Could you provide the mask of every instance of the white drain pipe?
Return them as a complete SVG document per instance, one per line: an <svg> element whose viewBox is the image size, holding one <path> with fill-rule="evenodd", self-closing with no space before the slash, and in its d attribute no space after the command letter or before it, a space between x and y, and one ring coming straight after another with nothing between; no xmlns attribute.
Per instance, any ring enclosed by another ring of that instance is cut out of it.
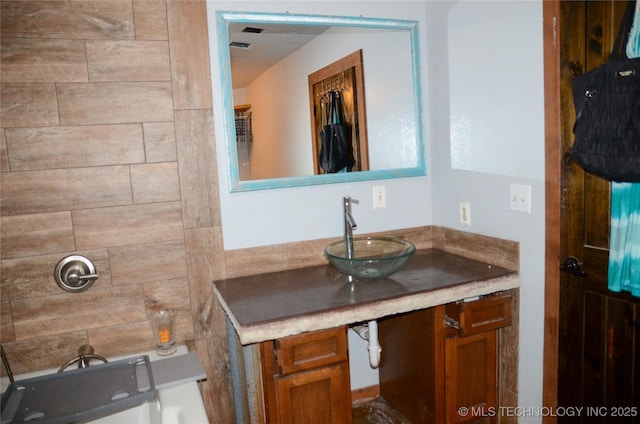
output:
<svg viewBox="0 0 640 424"><path fill-rule="evenodd" d="M368 322L369 332L369 342L368 347L370 364L372 368L378 368L382 349L379 343L378 338L378 326L377 321L373 320Z"/></svg>
<svg viewBox="0 0 640 424"><path fill-rule="evenodd" d="M377 321L373 320L364 325L354 326L353 329L361 338L368 341L369 362L372 368L378 368L382 349L379 343L378 336L378 326Z"/></svg>

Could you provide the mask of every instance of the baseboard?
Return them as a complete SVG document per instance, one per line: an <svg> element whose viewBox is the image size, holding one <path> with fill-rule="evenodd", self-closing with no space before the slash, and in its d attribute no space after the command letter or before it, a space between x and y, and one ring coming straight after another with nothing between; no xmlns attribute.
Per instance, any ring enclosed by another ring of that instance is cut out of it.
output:
<svg viewBox="0 0 640 424"><path fill-rule="evenodd" d="M355 404L372 400L378 398L380 393L379 385L374 385L372 386L364 387L356 389L351 392L352 399L352 403Z"/></svg>

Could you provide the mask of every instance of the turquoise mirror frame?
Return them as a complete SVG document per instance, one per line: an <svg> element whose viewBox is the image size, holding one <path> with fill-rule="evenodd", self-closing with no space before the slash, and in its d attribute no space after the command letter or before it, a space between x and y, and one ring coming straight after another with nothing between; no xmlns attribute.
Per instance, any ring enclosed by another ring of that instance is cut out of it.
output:
<svg viewBox="0 0 640 424"><path fill-rule="evenodd" d="M420 47L418 27L418 21L357 17L349 17L314 15L221 11L217 11L216 16L218 51L221 83L224 133L228 166L229 192L237 192L307 186L323 184L340 183L422 176L426 175L424 132L422 101ZM411 46L413 89L413 105L415 117L417 162L415 167L373 170L354 172L252 180L240 180L236 139L228 27L229 23L311 25L398 30L408 30Z"/></svg>

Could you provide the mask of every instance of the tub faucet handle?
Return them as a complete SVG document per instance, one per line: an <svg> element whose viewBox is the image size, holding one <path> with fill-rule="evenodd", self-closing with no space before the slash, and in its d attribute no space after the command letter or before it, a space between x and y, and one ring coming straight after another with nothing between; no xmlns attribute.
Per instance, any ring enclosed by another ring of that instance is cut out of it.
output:
<svg viewBox="0 0 640 424"><path fill-rule="evenodd" d="M67 283L72 286L78 286L80 282L80 281L89 280L95 280L99 277L98 276L97 274L89 274L85 275L78 273L71 273L67 275Z"/></svg>
<svg viewBox="0 0 640 424"><path fill-rule="evenodd" d="M75 293L87 290L94 282L99 277L95 266L89 258L79 255L70 255L58 262L54 271L54 277L59 287L68 292Z"/></svg>

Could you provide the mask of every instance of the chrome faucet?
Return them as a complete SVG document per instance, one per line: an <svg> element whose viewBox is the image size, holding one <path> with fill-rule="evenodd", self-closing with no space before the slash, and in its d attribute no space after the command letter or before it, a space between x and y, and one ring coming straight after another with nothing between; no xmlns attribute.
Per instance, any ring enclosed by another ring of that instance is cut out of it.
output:
<svg viewBox="0 0 640 424"><path fill-rule="evenodd" d="M78 350L78 356L70 360L61 367L58 371L58 373L61 373L72 364L77 363L77 368L86 368L90 366L90 362L93 358L101 361L105 363L109 363L107 359L101 356L94 353L94 348L87 343L87 344L81 346Z"/></svg>
<svg viewBox="0 0 640 424"><path fill-rule="evenodd" d="M352 203L357 203L358 205L359 201L350 197L343 197L344 217L345 236L346 256L348 259L352 259L354 255L353 240L353 230L357 228L357 225L352 215Z"/></svg>

